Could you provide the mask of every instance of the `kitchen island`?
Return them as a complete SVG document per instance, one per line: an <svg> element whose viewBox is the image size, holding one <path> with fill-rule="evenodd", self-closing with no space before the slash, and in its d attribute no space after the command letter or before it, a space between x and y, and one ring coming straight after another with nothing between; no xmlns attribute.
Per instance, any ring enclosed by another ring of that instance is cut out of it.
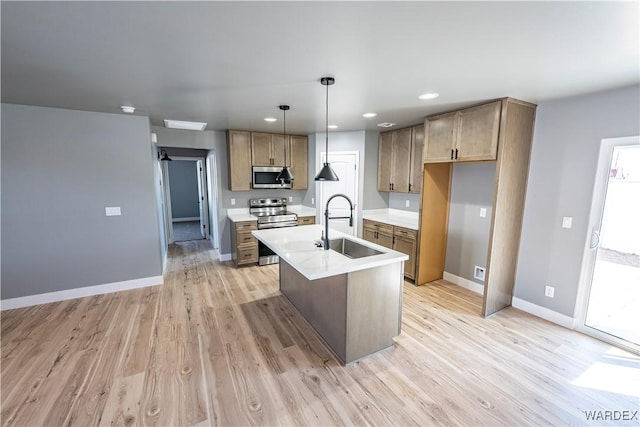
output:
<svg viewBox="0 0 640 427"><path fill-rule="evenodd" d="M325 250L315 244L320 241L322 230L320 225L303 226L252 231L255 237L280 256L280 290L323 339L342 363L349 363L393 345L393 338L400 333L402 305L403 262L408 259L407 255L337 231L330 230L331 250Z"/></svg>

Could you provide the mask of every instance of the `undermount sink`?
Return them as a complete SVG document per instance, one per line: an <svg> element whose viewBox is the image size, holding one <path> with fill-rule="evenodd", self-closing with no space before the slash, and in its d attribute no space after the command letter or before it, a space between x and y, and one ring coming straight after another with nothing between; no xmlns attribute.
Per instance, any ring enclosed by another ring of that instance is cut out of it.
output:
<svg viewBox="0 0 640 427"><path fill-rule="evenodd" d="M350 258L360 258L377 255L383 254L383 252L373 249L369 247L348 239L342 238L332 239L329 242L329 247L330 249Z"/></svg>

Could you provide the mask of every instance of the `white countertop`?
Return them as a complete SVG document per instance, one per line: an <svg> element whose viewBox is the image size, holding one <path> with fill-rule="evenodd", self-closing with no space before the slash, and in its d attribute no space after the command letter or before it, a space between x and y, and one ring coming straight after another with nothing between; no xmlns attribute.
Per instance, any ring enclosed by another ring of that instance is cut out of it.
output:
<svg viewBox="0 0 640 427"><path fill-rule="evenodd" d="M415 230L419 230L419 216L418 212L405 211L396 209L377 209L375 210L367 210L363 211L363 218L389 224L396 226L403 227Z"/></svg>
<svg viewBox="0 0 640 427"><path fill-rule="evenodd" d="M317 224L303 226L279 228L252 231L253 235L308 279L313 280L394 263L408 260L408 256L404 254L344 233L330 229L329 234L330 239L344 237L382 252L383 254L354 259L349 258L334 251L316 247L314 242L320 240L323 227Z"/></svg>
<svg viewBox="0 0 640 427"><path fill-rule="evenodd" d="M316 216L316 209L314 208L301 205L289 205L291 206L287 206L287 210L298 215L299 216Z"/></svg>
<svg viewBox="0 0 640 427"><path fill-rule="evenodd" d="M254 215L249 214L249 208L236 208L234 209L227 209L227 216L232 222L251 221L257 221L257 217L253 216Z"/></svg>

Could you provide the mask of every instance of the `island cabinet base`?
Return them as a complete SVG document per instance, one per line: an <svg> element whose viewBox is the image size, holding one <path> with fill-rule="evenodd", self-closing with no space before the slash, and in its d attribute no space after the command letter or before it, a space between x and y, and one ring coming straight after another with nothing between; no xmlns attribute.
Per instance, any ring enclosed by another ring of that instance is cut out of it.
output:
<svg viewBox="0 0 640 427"><path fill-rule="evenodd" d="M393 345L393 337L399 335L401 327L403 272L403 263L400 262L315 280L309 280L281 258L280 263L280 290L323 339L342 363L349 363Z"/></svg>

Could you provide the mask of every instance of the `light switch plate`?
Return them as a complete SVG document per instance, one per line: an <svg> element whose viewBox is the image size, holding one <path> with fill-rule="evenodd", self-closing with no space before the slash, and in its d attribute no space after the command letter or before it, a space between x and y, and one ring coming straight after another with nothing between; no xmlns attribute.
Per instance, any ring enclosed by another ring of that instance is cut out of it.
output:
<svg viewBox="0 0 640 427"><path fill-rule="evenodd" d="M105 212L106 216L120 216L121 214L121 208L119 207L105 207Z"/></svg>
<svg viewBox="0 0 640 427"><path fill-rule="evenodd" d="M570 229L572 226L572 217L563 217L562 224L562 228L565 228Z"/></svg>
<svg viewBox="0 0 640 427"><path fill-rule="evenodd" d="M487 213L487 209L485 208L480 208L480 214L479 214L482 218L486 217Z"/></svg>

